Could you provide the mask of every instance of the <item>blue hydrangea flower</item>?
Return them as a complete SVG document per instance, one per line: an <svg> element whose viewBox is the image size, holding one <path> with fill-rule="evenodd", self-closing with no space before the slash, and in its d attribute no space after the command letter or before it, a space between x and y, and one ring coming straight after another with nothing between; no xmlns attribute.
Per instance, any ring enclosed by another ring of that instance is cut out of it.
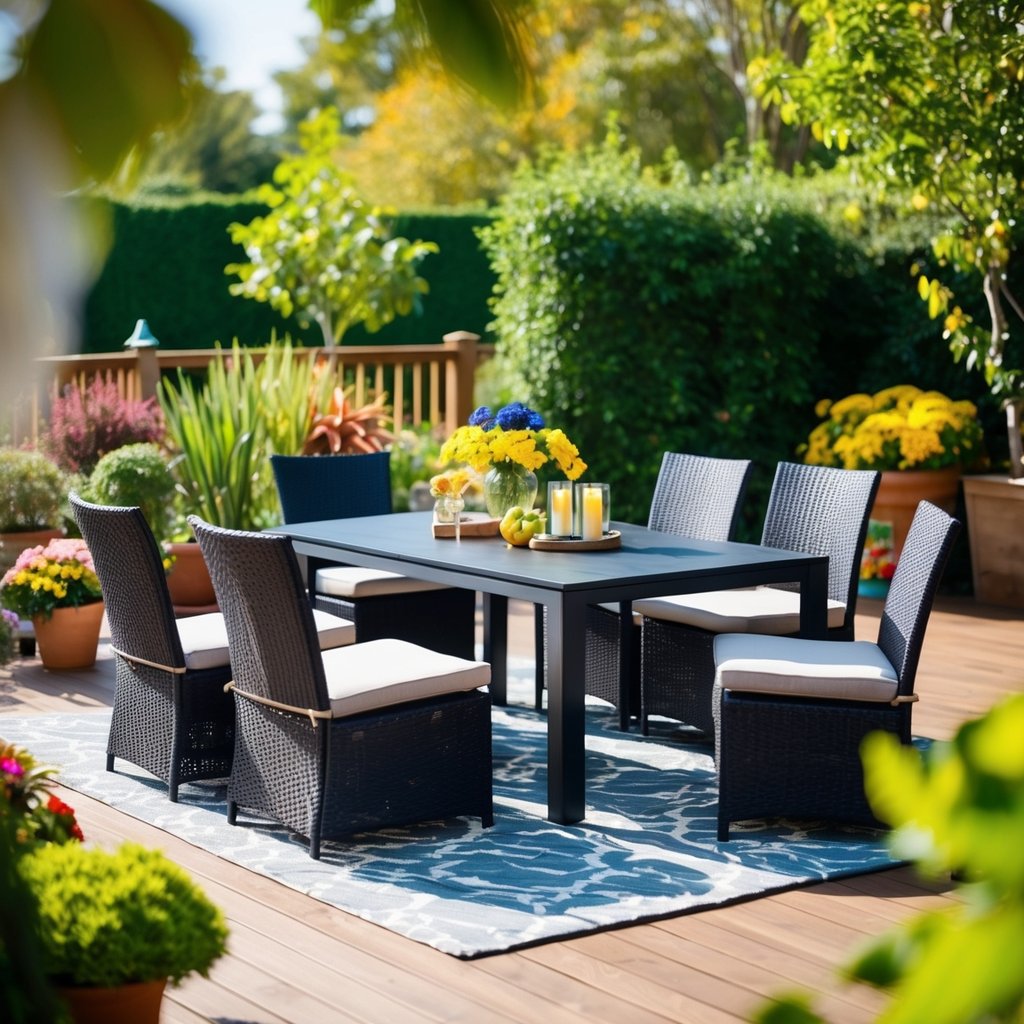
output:
<svg viewBox="0 0 1024 1024"><path fill-rule="evenodd" d="M479 426L486 430L492 426L493 416L489 407L485 406L480 406L471 414L468 420L468 424L472 426Z"/></svg>
<svg viewBox="0 0 1024 1024"><path fill-rule="evenodd" d="M513 402L499 410L495 418L496 424L504 430L541 430L544 426L544 420L540 414L519 402Z"/></svg>

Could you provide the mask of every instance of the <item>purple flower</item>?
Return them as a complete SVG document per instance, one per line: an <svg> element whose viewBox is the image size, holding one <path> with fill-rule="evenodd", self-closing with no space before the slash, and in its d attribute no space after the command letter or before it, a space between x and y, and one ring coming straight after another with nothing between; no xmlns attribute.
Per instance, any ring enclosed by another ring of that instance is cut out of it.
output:
<svg viewBox="0 0 1024 1024"><path fill-rule="evenodd" d="M541 430L544 426L544 421L540 414L519 402L513 402L499 410L495 418L497 425L504 430Z"/></svg>
<svg viewBox="0 0 1024 1024"><path fill-rule="evenodd" d="M490 408L486 406L480 406L470 416L468 422L470 426L479 426L486 430L493 426L492 421L493 417Z"/></svg>

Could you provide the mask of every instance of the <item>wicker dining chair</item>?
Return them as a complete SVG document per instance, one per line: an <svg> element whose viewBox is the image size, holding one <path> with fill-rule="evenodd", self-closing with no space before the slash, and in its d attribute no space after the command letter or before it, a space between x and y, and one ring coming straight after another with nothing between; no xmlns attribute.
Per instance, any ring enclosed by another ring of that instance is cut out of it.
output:
<svg viewBox="0 0 1024 1024"><path fill-rule="evenodd" d="M782 635L797 634L800 628L798 585L778 585L638 600L633 609L641 615L641 730L647 734L651 714L685 722L712 738L714 726L711 698L714 680L713 640L716 634L730 632ZM760 542L767 547L828 555L828 637L835 640L853 640L859 568L871 509L880 479L878 472L786 463L778 464Z"/></svg>
<svg viewBox="0 0 1024 1024"><path fill-rule="evenodd" d="M734 536L752 466L751 460L717 458L665 451L655 486L647 524L649 529L705 540L730 540ZM628 731L631 716L638 713L640 706L640 616L633 613L630 626L632 641L629 645L630 662L625 694L620 670L621 646L621 613L617 603L588 606L586 614L586 635L585 692L608 702L619 710L621 730ZM536 657L535 680L535 706L542 708L546 666L542 652ZM543 606L537 606L536 650L546 652L546 628Z"/></svg>
<svg viewBox="0 0 1024 1024"><path fill-rule="evenodd" d="M116 757L143 768L168 784L169 799L176 803L181 783L227 777L231 765L235 719L233 701L223 688L231 677L227 634L223 616L220 612L175 618L160 550L142 511L137 507L102 506L85 501L74 491L69 498L75 519L92 556L101 587L115 661L115 693L107 748L106 769L113 772ZM314 622L320 646L328 648L354 643L355 630L351 623L319 611Z"/></svg>
<svg viewBox="0 0 1024 1024"><path fill-rule="evenodd" d="M310 599L315 607L355 622L358 642L392 637L472 660L475 647L476 595L473 591L415 579L388 571L340 565L310 558L308 575ZM271 463L286 524L392 513L390 451L365 454L317 456L271 455Z"/></svg>
<svg viewBox="0 0 1024 1024"><path fill-rule="evenodd" d="M319 859L322 842L384 827L465 815L479 816L485 828L493 823L490 695L481 688L490 682L490 666L393 639L362 641L344 648L321 653L316 644L312 613L291 539L277 535L225 530L193 517L188 518L203 550L227 627L237 721L233 764L228 787L228 821L235 825L239 808L283 824L309 839L310 856Z"/></svg>
<svg viewBox="0 0 1024 1024"><path fill-rule="evenodd" d="M719 790L718 840L728 840L731 821L768 818L819 819L878 827L865 793L859 744L868 733L882 731L895 735L904 744L910 743L915 678L932 602L961 523L924 500L918 505L884 605L876 643L861 641L843 643L787 637L724 633L715 638L716 679L713 697Z"/></svg>

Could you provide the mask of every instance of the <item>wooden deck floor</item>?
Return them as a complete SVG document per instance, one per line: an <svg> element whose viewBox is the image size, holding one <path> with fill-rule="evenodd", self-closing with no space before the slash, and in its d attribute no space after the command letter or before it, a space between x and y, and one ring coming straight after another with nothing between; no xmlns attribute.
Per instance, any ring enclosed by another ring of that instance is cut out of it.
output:
<svg viewBox="0 0 1024 1024"><path fill-rule="evenodd" d="M209 979L193 977L165 996L162 1024L376 1022L392 1024L446 1021L569 1024L652 1024L670 1021L708 1024L745 1019L766 995L799 986L814 991L817 1007L836 1023L870 1021L883 1003L876 993L838 981L833 971L855 944L916 912L957 898L947 883L922 883L909 867L816 886L731 906L464 963L356 918L229 863L76 793L72 799L89 839L112 844L127 838L160 847L189 870L226 914L231 929L230 954L216 964ZM1024 689L1024 614L946 598L933 615L919 673L915 732L947 738L962 721L981 713L1007 693ZM0 736L3 714L97 709L109 704L113 693L109 666L84 673L48 673L32 660L0 669ZM514 607L512 648L532 652L531 615L526 607ZM857 636L873 637L877 630L878 602L861 601Z"/></svg>

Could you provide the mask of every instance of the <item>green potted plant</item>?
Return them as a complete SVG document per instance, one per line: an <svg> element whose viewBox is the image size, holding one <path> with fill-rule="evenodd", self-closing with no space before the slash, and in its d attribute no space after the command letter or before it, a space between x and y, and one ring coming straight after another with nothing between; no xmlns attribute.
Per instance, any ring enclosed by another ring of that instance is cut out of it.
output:
<svg viewBox="0 0 1024 1024"><path fill-rule="evenodd" d="M13 563L18 554L24 549L60 536L61 507L66 495L66 482L64 474L54 462L38 451L8 447L0 448L0 568L5 568Z"/></svg>
<svg viewBox="0 0 1024 1024"><path fill-rule="evenodd" d="M205 975L226 949L227 928L220 911L182 869L160 852L127 842L114 851L70 843L42 845L19 859L19 872L38 902L43 967L78 1020L79 1005L95 1008L101 1002L105 1020L131 1020L139 1024L158 1021L160 1003L166 982L176 985L192 971ZM125 999L133 1000L133 1009L111 1009Z"/></svg>

